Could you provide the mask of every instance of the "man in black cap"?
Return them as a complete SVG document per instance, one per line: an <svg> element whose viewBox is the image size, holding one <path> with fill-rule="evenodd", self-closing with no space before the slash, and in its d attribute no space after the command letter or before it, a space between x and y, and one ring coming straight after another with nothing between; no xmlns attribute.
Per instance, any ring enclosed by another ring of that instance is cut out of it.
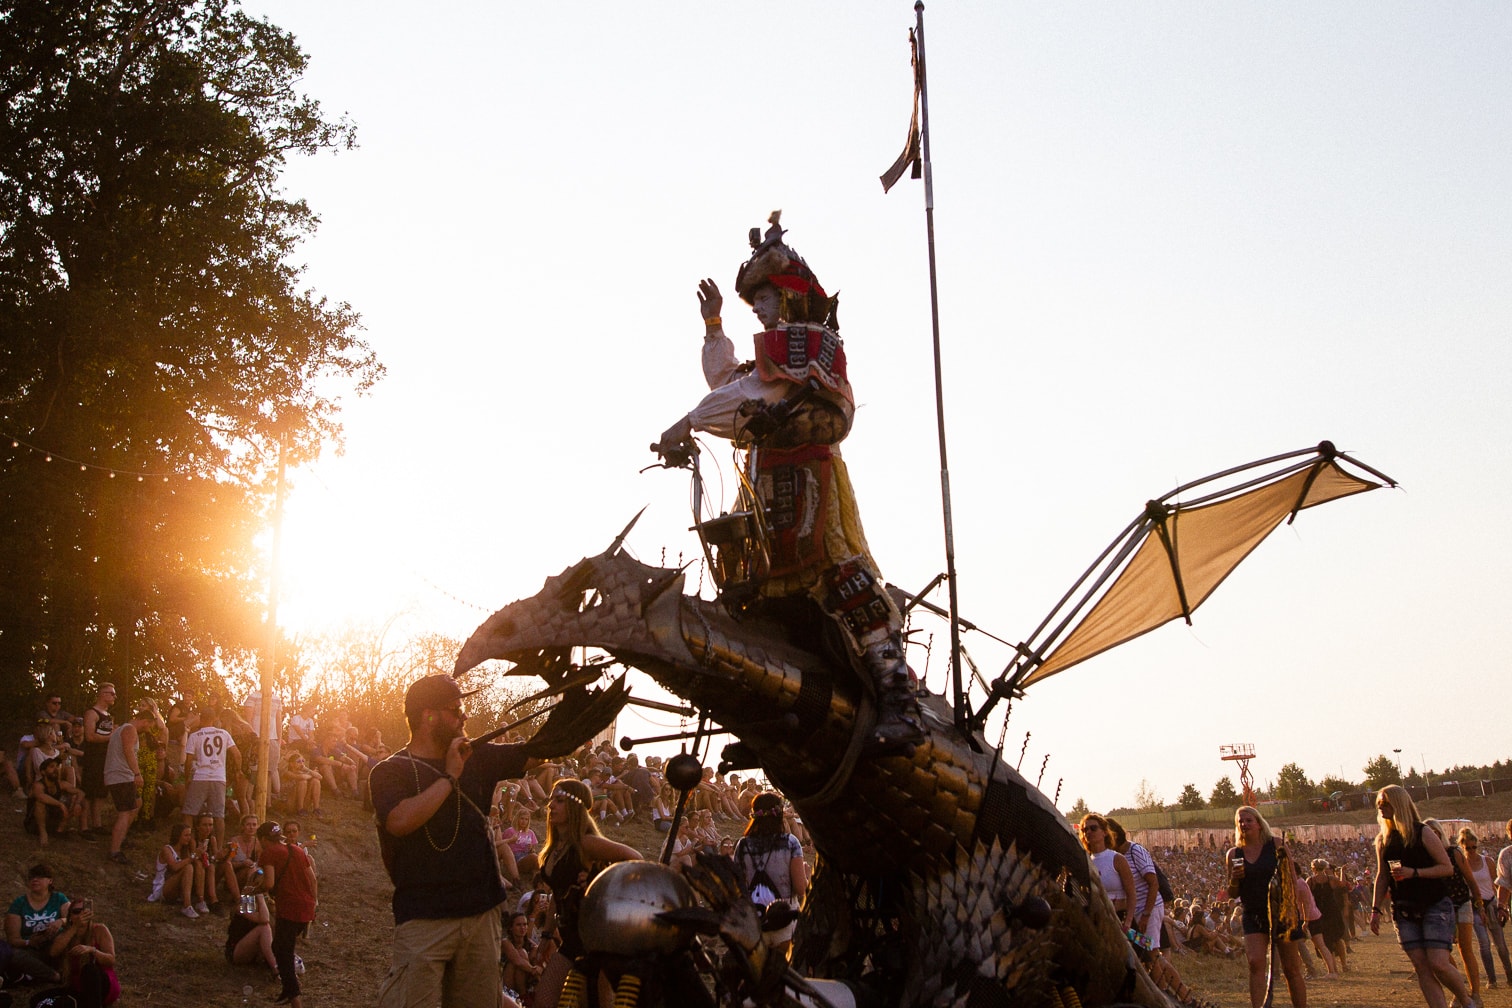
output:
<svg viewBox="0 0 1512 1008"><path fill-rule="evenodd" d="M416 680L406 692L405 711L411 735L408 745L372 768L370 781L382 856L394 888L395 927L391 968L377 995L381 1008L439 1003L445 1008L497 1008L499 997L498 968L501 928L498 905L506 899L496 855L488 837L486 811L496 782L519 777L537 763L520 745L472 744L465 735L464 695L452 678L436 674Z"/></svg>

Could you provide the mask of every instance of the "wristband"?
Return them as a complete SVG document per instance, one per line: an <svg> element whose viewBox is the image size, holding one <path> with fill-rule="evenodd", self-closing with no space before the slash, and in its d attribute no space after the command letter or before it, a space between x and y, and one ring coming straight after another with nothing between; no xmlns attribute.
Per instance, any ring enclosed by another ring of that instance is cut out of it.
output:
<svg viewBox="0 0 1512 1008"><path fill-rule="evenodd" d="M449 781L453 790L456 791L460 790L459 782L457 777L449 773L443 775L445 779Z"/></svg>
<svg viewBox="0 0 1512 1008"><path fill-rule="evenodd" d="M722 325L722 320L718 315L710 318L706 318L704 321L706 328L714 328Z"/></svg>

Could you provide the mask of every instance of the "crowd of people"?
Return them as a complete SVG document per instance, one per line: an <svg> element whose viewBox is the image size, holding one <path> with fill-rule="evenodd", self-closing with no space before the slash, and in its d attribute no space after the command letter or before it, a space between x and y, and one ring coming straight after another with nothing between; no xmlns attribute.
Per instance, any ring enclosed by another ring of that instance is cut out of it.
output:
<svg viewBox="0 0 1512 1008"><path fill-rule="evenodd" d="M286 720L276 696L270 708L266 806L283 821L260 822L253 802L262 716L260 692L253 691L241 706L172 702L165 714L153 698L143 699L121 718L114 684L102 683L82 715L65 710L61 694L46 693L32 722L13 750L0 751L7 788L22 805L23 827L43 850L59 842L92 844L103 861L122 870L152 872L145 897L194 920L213 915L228 916L227 961L265 963L281 986L280 1002L298 1004L302 962L293 952L296 937L314 916L316 885L313 861L301 842L300 815L324 820L335 796L371 809L366 786L371 769L390 754L377 728L361 732L340 709L319 717L308 703ZM109 1004L119 995L113 939L90 899L68 898L53 888L52 869L43 861L34 866L29 891L12 904L0 953L0 984L67 985L78 1004ZM241 830L227 836L226 816Z"/></svg>
<svg viewBox="0 0 1512 1008"><path fill-rule="evenodd" d="M254 801L262 713L260 692L253 691L240 706L142 701L126 719L118 717L115 686L105 683L81 716L66 711L60 694L44 695L32 728L3 757L7 785L24 808L24 828L42 849L59 842L91 844L108 865L148 874L144 898L190 920L227 917L227 961L266 968L285 1002L298 1003L303 961L293 954L297 917L313 918L314 862L301 841L301 818L321 820L340 813L334 798L382 816L393 807L395 779L376 769L395 756L376 727L363 730L339 709L321 716L309 702L287 717L276 695L269 711L267 807L280 821L260 821ZM489 958L516 1004L551 1005L538 991L560 984L576 950L570 921L590 863L643 854L608 837L634 821L668 833L679 796L665 778L662 757L622 754L607 740L550 762L505 763L482 775L465 811L478 818L508 913ZM33 888L46 894L39 905L15 912L26 933L6 936L5 980L36 985L79 984L83 963L70 961L68 948L52 948L83 904L53 892L50 867L39 863ZM687 798L673 851L684 865L700 852L732 857L761 787L757 780L707 770ZM109 1004L118 995L113 942L91 907L81 924L99 951L89 960L110 978L89 1003ZM781 830L802 853L810 842L791 804L776 798ZM409 761L409 788L427 763L412 741L399 762ZM431 854L441 843L441 830L421 829L420 841ZM517 750L525 738L512 732L500 741L506 751ZM444 746L433 768L445 781Z"/></svg>
<svg viewBox="0 0 1512 1008"><path fill-rule="evenodd" d="M297 940L314 917L319 884L298 817L324 817L333 795L373 810L395 892L394 966L378 997L383 1006L434 996L446 1004L469 1005L460 978L497 975L506 1007L553 1008L583 947L577 931L577 909L591 876L613 861L658 856L612 838L632 821L667 831L678 803L660 758L621 754L608 741L547 763L529 756L519 734L485 746L467 742L461 695L452 679L436 676L417 681L406 700L411 742L393 753L376 730L362 731L339 712L318 720L308 704L287 721L275 716L268 796L282 821L261 821L250 801L261 699L254 694L239 708L140 703L125 720L111 717L116 690L104 683L84 716L69 714L56 694L45 697L35 725L3 763L39 848L73 836L94 841L107 864L134 865L128 840L144 831L156 834L147 899L194 921L216 913L229 917L224 952L229 963L263 969L280 985L279 1002L301 1005ZM1378 837L1304 841L1275 833L1253 807L1237 810L1232 844L1141 845L1112 816L1087 815L1080 824L1081 839L1122 923L1156 983L1181 1002L1198 1002L1180 976L1180 956L1220 956L1246 962L1253 1006L1263 1004L1272 957L1295 1008L1306 1008L1308 987L1351 971L1352 945L1389 915L1429 1008L1480 1008L1485 990L1512 979L1504 930L1512 898L1512 844L1493 858L1472 829L1449 830L1420 815L1405 790L1388 786L1377 795ZM799 904L806 888L808 838L792 806L757 782L706 770L685 801L671 862L687 866L699 853L727 858L758 902ZM89 896L64 895L45 860L31 867L27 889L10 904L4 936L4 978L70 994L81 1004L108 1005L119 996L114 937ZM456 853L438 875L435 854ZM437 955L438 934L455 946Z"/></svg>
<svg viewBox="0 0 1512 1008"><path fill-rule="evenodd" d="M1158 846L1154 853L1131 841L1114 818L1090 813L1077 824L1084 848L1135 947L1156 981L1183 1003L1199 1003L1180 979L1174 960L1183 955L1243 958L1247 964L1251 1003L1256 1008L1265 1003L1270 971L1277 966L1294 1008L1305 1008L1309 983L1331 980L1351 971L1352 945L1366 933L1377 934L1387 913L1429 1008L1481 1008L1484 990L1496 988L1498 961L1504 982L1512 986L1512 963L1504 933L1512 903L1512 820L1506 824L1506 841L1497 858L1480 852L1483 839L1469 826L1454 831L1420 814L1405 789L1389 785L1377 795L1379 832L1375 838L1303 840L1274 833L1256 808L1238 808L1231 845Z"/></svg>

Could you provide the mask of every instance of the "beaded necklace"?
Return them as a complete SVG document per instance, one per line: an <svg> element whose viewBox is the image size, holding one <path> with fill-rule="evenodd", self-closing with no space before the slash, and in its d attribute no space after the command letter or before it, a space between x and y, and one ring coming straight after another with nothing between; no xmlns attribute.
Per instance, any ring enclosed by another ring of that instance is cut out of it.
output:
<svg viewBox="0 0 1512 1008"><path fill-rule="evenodd" d="M422 830L428 843L433 850L439 853L449 851L455 843L460 833L462 798L460 787L460 782L454 779L452 788L456 802L456 814L453 835L444 848L438 845L429 832L428 823L422 825ZM411 761L417 798L422 790L417 766L422 762L407 752L403 754ZM438 777L445 776L441 771L437 771Z"/></svg>

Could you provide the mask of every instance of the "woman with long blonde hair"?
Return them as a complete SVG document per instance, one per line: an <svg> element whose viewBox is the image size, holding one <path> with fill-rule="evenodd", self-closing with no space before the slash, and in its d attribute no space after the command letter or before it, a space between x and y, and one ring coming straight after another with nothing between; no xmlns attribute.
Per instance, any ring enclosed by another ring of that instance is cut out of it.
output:
<svg viewBox="0 0 1512 1008"><path fill-rule="evenodd" d="M1392 900L1392 915L1400 944L1413 966L1419 986L1429 1008L1447 1008L1443 987L1448 986L1461 1006L1472 1003L1466 981L1449 957L1455 934L1455 913L1449 895L1448 879L1456 870L1438 834L1423 823L1408 792L1399 785L1389 785L1379 790L1376 801L1380 831L1374 844L1377 864L1370 919L1371 934L1379 935L1384 900L1389 889Z"/></svg>
<svg viewBox="0 0 1512 1008"><path fill-rule="evenodd" d="M641 859L641 854L633 848L601 836L591 814L594 798L592 790L580 780L567 778L556 782L549 799L546 840L540 856L541 876L550 887L557 916L558 948L544 966L535 994L534 1008L555 1008L562 986L571 970L574 960L585 951L576 925L583 893L597 869L608 863Z"/></svg>
<svg viewBox="0 0 1512 1008"><path fill-rule="evenodd" d="M1271 920L1269 888L1284 850L1276 841L1268 824L1255 807L1241 806L1235 813L1235 843L1225 854L1230 896L1240 899L1243 911L1242 926L1252 1008L1261 1008L1268 992L1267 969L1269 951L1274 943L1294 1008L1306 1008L1306 987L1302 961L1296 940L1303 936L1301 927L1290 934L1276 934L1279 923ZM1294 879L1283 879L1282 884L1294 884Z"/></svg>

